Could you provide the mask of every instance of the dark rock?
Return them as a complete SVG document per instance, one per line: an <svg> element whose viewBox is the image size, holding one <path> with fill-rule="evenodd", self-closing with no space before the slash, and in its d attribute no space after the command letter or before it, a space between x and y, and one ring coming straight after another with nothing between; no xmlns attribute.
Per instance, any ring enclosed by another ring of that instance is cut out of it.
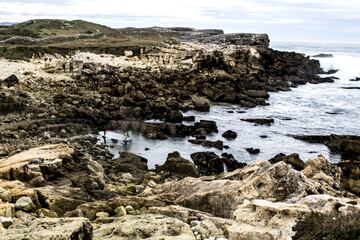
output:
<svg viewBox="0 0 360 240"><path fill-rule="evenodd" d="M264 139L269 137L266 135L260 135L260 137Z"/></svg>
<svg viewBox="0 0 360 240"><path fill-rule="evenodd" d="M209 101L204 97L194 96L191 99L191 100L196 110L204 112L208 112L210 109L210 105Z"/></svg>
<svg viewBox="0 0 360 240"><path fill-rule="evenodd" d="M341 160L337 165L341 168L343 173L342 178L342 184L344 188L351 192L357 194L355 195L360 196L360 160Z"/></svg>
<svg viewBox="0 0 360 240"><path fill-rule="evenodd" d="M225 171L224 167L225 165L228 171L233 171L239 168L243 168L248 164L238 162L231 154L224 153L221 157L216 154L213 152L198 152L196 153L191 154L191 157L197 167L198 171L200 175L211 175L223 173Z"/></svg>
<svg viewBox="0 0 360 240"><path fill-rule="evenodd" d="M321 53L321 54L314 55L311 57L320 58L331 58L334 56L331 54L325 54Z"/></svg>
<svg viewBox="0 0 360 240"><path fill-rule="evenodd" d="M360 87L342 87L342 89L346 89L353 90L360 89Z"/></svg>
<svg viewBox="0 0 360 240"><path fill-rule="evenodd" d="M226 139L228 140L232 140L237 138L237 133L231 130L227 130L229 131L224 132L222 136Z"/></svg>
<svg viewBox="0 0 360 240"><path fill-rule="evenodd" d="M331 139L326 144L331 151L340 153L342 155L342 159L353 160L360 160L360 137L356 136L344 136L330 135Z"/></svg>
<svg viewBox="0 0 360 240"><path fill-rule="evenodd" d="M327 77L321 78L321 77L319 78L314 82L311 83L317 83L315 84L322 83L334 83L336 78L332 77Z"/></svg>
<svg viewBox="0 0 360 240"><path fill-rule="evenodd" d="M142 157L132 153L126 152L121 152L119 158L118 158L111 160L111 164L114 169L118 172L129 172L140 171L144 171L148 170L147 164L148 160Z"/></svg>
<svg viewBox="0 0 360 240"><path fill-rule="evenodd" d="M174 123L181 123L183 120L183 115L180 111L174 110L173 110L167 115L166 120L167 122Z"/></svg>
<svg viewBox="0 0 360 240"><path fill-rule="evenodd" d="M224 172L224 164L223 159L219 157L219 156L212 152L199 152L191 154L191 157L194 163L197 167L199 174L204 175L208 175L219 174Z"/></svg>
<svg viewBox="0 0 360 240"><path fill-rule="evenodd" d="M233 171L239 168L243 168L244 167L248 165L245 163L238 162L232 154L224 153L221 156L226 166L228 171Z"/></svg>
<svg viewBox="0 0 360 240"><path fill-rule="evenodd" d="M190 135L196 138L197 139L206 139L207 135L207 131L203 128L199 128L197 129Z"/></svg>
<svg viewBox="0 0 360 240"><path fill-rule="evenodd" d="M273 122L274 124L274 119L264 118L254 118L252 119L242 119L240 120L252 123L255 123L257 125L266 125L270 126Z"/></svg>
<svg viewBox="0 0 360 240"><path fill-rule="evenodd" d="M254 148L246 148L246 151L250 154L255 154L253 155L258 154L260 153L260 149Z"/></svg>
<svg viewBox="0 0 360 240"><path fill-rule="evenodd" d="M169 153L166 162L162 165L156 168L157 173L158 172L163 171L168 172L173 175L184 177L197 177L198 175L195 165L190 161L183 158L181 156L179 152L172 152L174 153Z"/></svg>
<svg viewBox="0 0 360 240"><path fill-rule="evenodd" d="M288 164L289 164L295 169L299 171L303 170L305 167L305 163L304 161L300 159L299 155L295 153L290 155L286 155L282 153L281 153L268 160L270 163L274 164L278 162L282 161Z"/></svg>
<svg viewBox="0 0 360 240"><path fill-rule="evenodd" d="M360 78L358 77L357 77L353 79L350 79L350 81L360 81Z"/></svg>
<svg viewBox="0 0 360 240"><path fill-rule="evenodd" d="M212 148L210 147L216 148L220 150L223 150L224 146L222 141L218 140L219 141L211 141L199 139L189 139L188 141L191 143L204 146L205 147L207 147Z"/></svg>
<svg viewBox="0 0 360 240"><path fill-rule="evenodd" d="M19 83L19 80L16 75L15 76L14 74L10 76L3 80L4 84L9 88L14 86Z"/></svg>
<svg viewBox="0 0 360 240"><path fill-rule="evenodd" d="M217 125L215 121L204 120L200 120L200 122L196 122L194 125L195 130L196 129L200 129L199 128L205 129L208 134L213 133L218 133L218 130Z"/></svg>
<svg viewBox="0 0 360 240"><path fill-rule="evenodd" d="M195 116L184 116L183 119L183 121L194 122L195 120Z"/></svg>
<svg viewBox="0 0 360 240"><path fill-rule="evenodd" d="M331 69L333 70L329 70L325 73L328 74L334 74L338 72L340 70Z"/></svg>

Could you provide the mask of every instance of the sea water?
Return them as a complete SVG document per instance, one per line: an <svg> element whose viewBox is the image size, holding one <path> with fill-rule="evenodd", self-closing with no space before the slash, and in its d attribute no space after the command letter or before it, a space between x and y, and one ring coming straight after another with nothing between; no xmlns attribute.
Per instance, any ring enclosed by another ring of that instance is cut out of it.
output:
<svg viewBox="0 0 360 240"><path fill-rule="evenodd" d="M327 147L322 144L313 144L294 139L291 135L312 135L345 134L360 135L360 89L346 89L342 87L360 87L360 82L349 80L360 76L360 45L311 44L289 43L273 43L271 47L278 50L299 52L311 56L322 53L334 55L330 58L314 58L319 60L324 70L339 69L337 73L331 75L339 78L335 83L309 84L295 88L288 92L282 92L270 93L269 106L262 106L250 109L245 109L236 105L220 104L212 106L210 112L204 113L192 111L183 114L187 116L194 115L197 121L202 120L212 120L217 122L219 134L213 134L207 138L212 141L221 140L231 148L222 151L214 148L207 148L189 143L187 138L178 138L170 137L166 140L154 140L148 139L138 133L130 132L133 142L127 145L122 144L123 135L122 131L111 131L106 134L107 138L119 139L118 143L107 141L110 150L116 157L120 151L129 151L142 156L148 159L150 168L165 162L168 152L179 151L182 156L190 160L190 153L202 151L212 151L218 154L225 152L233 154L238 161L245 162L260 159L268 159L279 153L291 154L298 153L303 160L315 157L320 154L325 155L332 163L341 160L339 155L331 153ZM276 121L270 126L256 126L251 123L241 121L242 118L272 118ZM227 130L234 130L238 135L237 139L228 141L220 136ZM245 149L250 147L258 148L262 151L256 155L249 154ZM104 142L103 138L99 135L99 143Z"/></svg>

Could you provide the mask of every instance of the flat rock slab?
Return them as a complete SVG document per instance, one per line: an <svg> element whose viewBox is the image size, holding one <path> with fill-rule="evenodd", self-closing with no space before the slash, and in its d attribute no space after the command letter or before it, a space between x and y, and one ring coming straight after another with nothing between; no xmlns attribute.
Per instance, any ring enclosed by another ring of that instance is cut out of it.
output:
<svg viewBox="0 0 360 240"><path fill-rule="evenodd" d="M50 164L55 162L65 157L70 157L75 151L71 148L63 144L56 144L52 145L47 145L25 151L7 158L0 159L0 178L6 179L10 178L9 174L11 169L15 170L21 168L26 165L32 163L36 160L36 161L41 160L44 164L48 163Z"/></svg>
<svg viewBox="0 0 360 240"><path fill-rule="evenodd" d="M82 218L44 218L42 219L37 219L31 222L26 222L21 225L17 225L17 228L10 228L6 230L0 230L0 239L13 240L25 239L38 240L65 240L72 239L83 240L92 239L92 227L88 219Z"/></svg>
<svg viewBox="0 0 360 240"><path fill-rule="evenodd" d="M156 214L147 214L145 215L128 215L117 219L113 222L108 224L102 224L98 229L94 230L94 240L111 239L117 240L136 239L182 240L184 239L189 240L196 240L190 228L190 226L179 220L175 218L165 216Z"/></svg>

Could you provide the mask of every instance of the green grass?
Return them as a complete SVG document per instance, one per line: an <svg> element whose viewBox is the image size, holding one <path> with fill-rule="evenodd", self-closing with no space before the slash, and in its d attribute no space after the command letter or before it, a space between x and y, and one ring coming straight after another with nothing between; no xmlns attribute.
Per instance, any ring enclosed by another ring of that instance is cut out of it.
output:
<svg viewBox="0 0 360 240"><path fill-rule="evenodd" d="M298 223L293 229L296 233L292 240L360 240L360 213L355 212L351 214L346 216L338 213L334 214L322 214L314 213L308 217Z"/></svg>
<svg viewBox="0 0 360 240"><path fill-rule="evenodd" d="M34 55L40 55L44 53L49 53L68 54L77 50L84 51L88 51L96 53L106 53L118 55L122 55L125 50L133 50L135 54L139 53L141 48L152 46L160 46L165 42L170 41L174 42L173 38L180 36L182 33L162 28L132 28L114 29L101 25L80 20L69 21L61 20L37 19L18 24L8 27L0 27L0 41L16 36L30 37L33 38L56 37L39 43L28 42L21 39L5 44L0 44L0 57L15 59L28 59ZM90 38L78 39L70 37L76 34L96 34ZM70 36L69 39L57 39L56 36Z"/></svg>

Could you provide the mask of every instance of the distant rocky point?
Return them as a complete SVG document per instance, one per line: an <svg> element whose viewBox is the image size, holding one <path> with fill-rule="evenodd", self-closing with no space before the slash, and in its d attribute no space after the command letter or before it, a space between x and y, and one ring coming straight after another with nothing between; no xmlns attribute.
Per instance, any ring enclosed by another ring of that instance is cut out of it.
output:
<svg viewBox="0 0 360 240"><path fill-rule="evenodd" d="M331 54L325 54L321 53L321 54L314 55L311 57L320 58L331 58L334 56Z"/></svg>

